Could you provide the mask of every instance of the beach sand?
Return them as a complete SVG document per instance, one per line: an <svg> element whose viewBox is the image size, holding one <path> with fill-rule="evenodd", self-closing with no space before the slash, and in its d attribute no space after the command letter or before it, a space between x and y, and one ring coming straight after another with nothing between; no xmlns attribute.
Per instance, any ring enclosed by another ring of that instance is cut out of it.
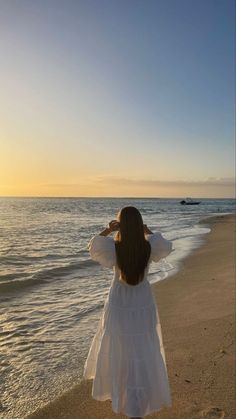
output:
<svg viewBox="0 0 236 419"><path fill-rule="evenodd" d="M205 236L204 244L183 260L181 270L176 274L151 286L156 298L161 325L172 398L172 407L163 409L146 417L150 418L167 419L236 418L235 383L235 229L235 215L221 215L205 219L201 222L210 227L212 231ZM124 418L127 416L114 413L111 408L111 400L100 402L91 398L92 380L86 380L77 385L59 398L29 416L28 419L101 419Z"/></svg>

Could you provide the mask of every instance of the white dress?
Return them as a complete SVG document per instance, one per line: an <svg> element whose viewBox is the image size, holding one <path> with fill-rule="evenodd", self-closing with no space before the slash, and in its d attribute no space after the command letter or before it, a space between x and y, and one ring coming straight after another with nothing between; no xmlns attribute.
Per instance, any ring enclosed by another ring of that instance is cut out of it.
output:
<svg viewBox="0 0 236 419"><path fill-rule="evenodd" d="M168 255L172 250L172 242L164 238L160 232L145 236L151 245L151 255L145 271L144 280L135 286L129 285L120 278L120 271L116 263L115 240L110 236L94 235L88 244L88 248L92 259L98 262L103 266L114 269L114 275L98 326L96 333L92 341L84 367L83 379L93 379L92 398L102 401L109 399L112 401L112 410L116 413L121 413L133 417L145 416L164 407L170 407L172 403L162 337L161 326L157 307L151 287L147 278L150 262L157 262Z"/></svg>

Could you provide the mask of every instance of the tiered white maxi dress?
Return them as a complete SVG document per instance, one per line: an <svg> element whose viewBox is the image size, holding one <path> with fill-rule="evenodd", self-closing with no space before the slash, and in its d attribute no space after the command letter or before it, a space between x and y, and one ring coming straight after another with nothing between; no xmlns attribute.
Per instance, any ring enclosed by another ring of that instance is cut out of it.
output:
<svg viewBox="0 0 236 419"><path fill-rule="evenodd" d="M151 285L147 278L150 262L157 262L168 255L172 250L172 242L164 238L161 233L157 232L146 236L151 245L151 255L145 271L144 279L137 286L129 285L120 278L120 271L117 265L114 239L110 236L94 235L88 244L88 248L92 259L98 262L103 266L113 268L114 274L109 291L98 326L97 330L92 341L84 367L83 379L93 379L92 398L102 401L109 399L112 401L112 410L117 413L122 413L128 416L138 417L147 415L164 407L170 407L172 403L160 322L157 306L152 292Z"/></svg>

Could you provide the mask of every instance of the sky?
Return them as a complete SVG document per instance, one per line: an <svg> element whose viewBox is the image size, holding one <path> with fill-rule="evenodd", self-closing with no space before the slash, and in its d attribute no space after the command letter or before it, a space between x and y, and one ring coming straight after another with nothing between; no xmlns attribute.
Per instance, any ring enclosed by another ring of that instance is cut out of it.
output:
<svg viewBox="0 0 236 419"><path fill-rule="evenodd" d="M32 0L0 0L0 128L0 196L166 197L190 197L229 198L235 195L235 6L234 0Z"/></svg>

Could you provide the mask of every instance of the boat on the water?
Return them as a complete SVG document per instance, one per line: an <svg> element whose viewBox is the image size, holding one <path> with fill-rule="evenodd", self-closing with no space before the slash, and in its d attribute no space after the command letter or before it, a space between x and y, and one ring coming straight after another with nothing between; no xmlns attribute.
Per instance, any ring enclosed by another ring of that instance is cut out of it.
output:
<svg viewBox="0 0 236 419"><path fill-rule="evenodd" d="M185 200L181 200L180 203L180 204L185 205L197 205L201 203L201 201L196 201L190 198L186 198Z"/></svg>

